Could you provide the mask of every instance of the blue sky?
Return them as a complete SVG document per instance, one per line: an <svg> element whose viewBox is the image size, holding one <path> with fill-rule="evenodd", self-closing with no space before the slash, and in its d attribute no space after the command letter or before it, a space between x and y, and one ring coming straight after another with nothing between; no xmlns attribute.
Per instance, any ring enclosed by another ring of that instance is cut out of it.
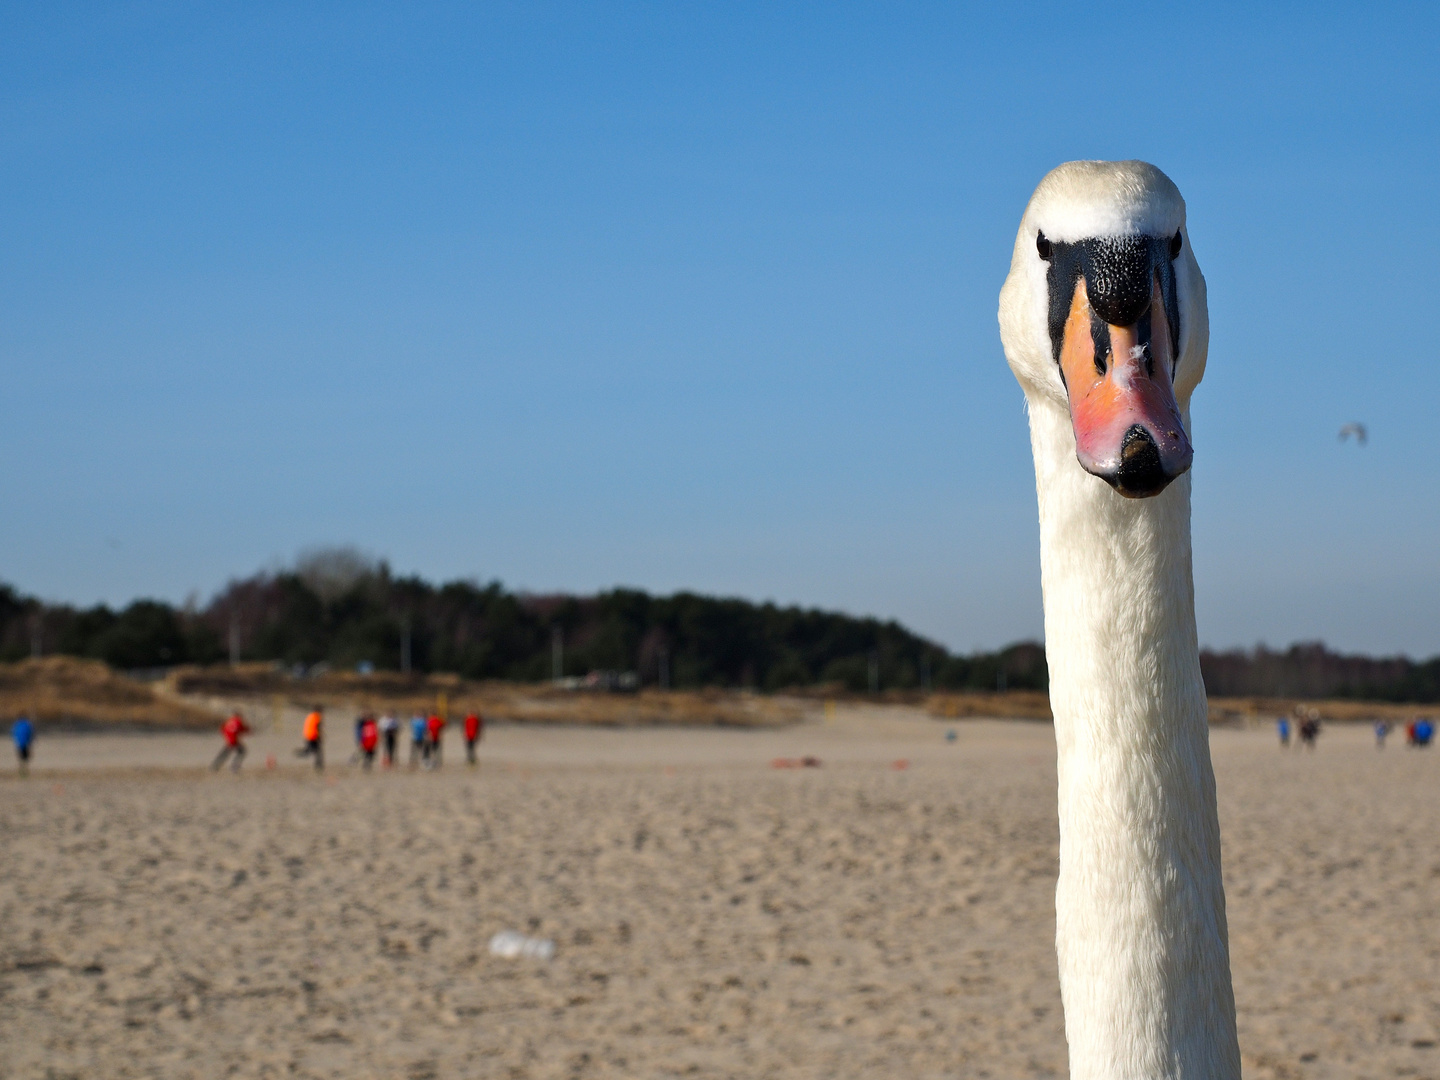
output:
<svg viewBox="0 0 1440 1080"><path fill-rule="evenodd" d="M1320 638L1345 649L1440 653L1437 286L1440 20L1433 7L1086 5L272 5L4 5L0 40L0 349L8 466L0 472L0 578L45 597L83 602L200 595L315 544L351 542L432 579L475 576L533 590L693 589L892 616L961 650L1041 633L1033 475L1021 398L1000 351L994 311L1021 209L1042 173L1065 159L1143 157L1166 169L1188 198L1192 244L1210 285L1210 370L1194 401L1196 581L1201 640L1216 647ZM1365 449L1335 438L1351 419L1370 425Z"/></svg>

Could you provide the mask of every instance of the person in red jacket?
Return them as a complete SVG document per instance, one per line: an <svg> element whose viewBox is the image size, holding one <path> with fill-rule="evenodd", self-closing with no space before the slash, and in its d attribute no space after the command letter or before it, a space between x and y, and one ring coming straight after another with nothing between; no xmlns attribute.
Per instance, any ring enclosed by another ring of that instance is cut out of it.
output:
<svg viewBox="0 0 1440 1080"><path fill-rule="evenodd" d="M475 711L471 711L464 719L464 732L466 745L467 763L473 766L477 764L476 746L483 736L483 718Z"/></svg>
<svg viewBox="0 0 1440 1080"><path fill-rule="evenodd" d="M379 738L379 726L374 717L367 714L361 720L359 726L359 745L363 758L363 768L368 771L372 767Z"/></svg>
<svg viewBox="0 0 1440 1080"><path fill-rule="evenodd" d="M428 739L426 749L429 768L438 768L441 763L442 738L445 720L436 712L431 713L427 721L427 731Z"/></svg>
<svg viewBox="0 0 1440 1080"><path fill-rule="evenodd" d="M225 744L211 765L212 771L218 771L227 759L233 754L232 771L238 772L246 751L242 741L242 736L251 730L241 715L238 711L231 715L222 726L221 731Z"/></svg>

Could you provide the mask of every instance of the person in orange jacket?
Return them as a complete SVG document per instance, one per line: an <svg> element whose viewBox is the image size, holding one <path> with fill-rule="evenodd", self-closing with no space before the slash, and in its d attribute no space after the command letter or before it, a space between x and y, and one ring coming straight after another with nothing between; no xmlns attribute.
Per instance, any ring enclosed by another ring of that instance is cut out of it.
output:
<svg viewBox="0 0 1440 1080"><path fill-rule="evenodd" d="M296 751L296 756L303 757L313 755L317 772L323 769L323 708L317 704L305 718L302 728L302 736L306 745Z"/></svg>
<svg viewBox="0 0 1440 1080"><path fill-rule="evenodd" d="M241 738L251 730L240 713L236 710L222 726L221 731L225 744L212 763L212 771L218 771L229 757L233 754L232 771L238 772L246 752Z"/></svg>
<svg viewBox="0 0 1440 1080"><path fill-rule="evenodd" d="M483 737L483 719L477 711L471 711L464 719L464 732L466 745L467 763L471 765L477 765L476 745Z"/></svg>
<svg viewBox="0 0 1440 1080"><path fill-rule="evenodd" d="M442 736L446 721L436 712L430 715L427 721L427 727L428 741L426 749L430 768L438 768L441 764Z"/></svg>

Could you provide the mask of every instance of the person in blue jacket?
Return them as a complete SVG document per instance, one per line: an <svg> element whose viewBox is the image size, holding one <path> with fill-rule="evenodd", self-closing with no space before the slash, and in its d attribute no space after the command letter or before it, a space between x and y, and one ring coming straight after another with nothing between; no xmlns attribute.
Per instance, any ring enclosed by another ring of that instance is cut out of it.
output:
<svg viewBox="0 0 1440 1080"><path fill-rule="evenodd" d="M19 762L19 771L22 776L28 774L28 768L34 736L34 726L27 716L22 715L13 722L11 734L14 741Z"/></svg>
<svg viewBox="0 0 1440 1080"><path fill-rule="evenodd" d="M417 712L411 717L410 726L412 739L409 760L409 766L413 769L419 764L422 758L428 763L429 756L428 749L428 741L427 718L421 713Z"/></svg>

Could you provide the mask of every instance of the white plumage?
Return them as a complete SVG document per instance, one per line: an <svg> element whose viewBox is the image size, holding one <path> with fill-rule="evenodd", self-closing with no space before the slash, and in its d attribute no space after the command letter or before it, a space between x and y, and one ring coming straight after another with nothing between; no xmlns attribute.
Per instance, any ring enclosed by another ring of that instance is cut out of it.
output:
<svg viewBox="0 0 1440 1080"><path fill-rule="evenodd" d="M1078 464L1070 405L1048 334L1047 262L1037 254L1037 232L1062 243L1117 236L1184 237L1173 263L1181 323L1173 392L1188 435L1190 396L1204 373L1209 339L1205 284L1185 231L1185 204L1174 184L1159 169L1141 162L1075 162L1045 176L1025 210L998 314L1006 356L1028 399L1040 518L1046 642L1059 765L1060 869L1056 897L1058 954L1072 1080L1238 1080L1240 1075L1220 861L1220 841L1194 615L1188 472L1151 497L1127 498Z"/></svg>

